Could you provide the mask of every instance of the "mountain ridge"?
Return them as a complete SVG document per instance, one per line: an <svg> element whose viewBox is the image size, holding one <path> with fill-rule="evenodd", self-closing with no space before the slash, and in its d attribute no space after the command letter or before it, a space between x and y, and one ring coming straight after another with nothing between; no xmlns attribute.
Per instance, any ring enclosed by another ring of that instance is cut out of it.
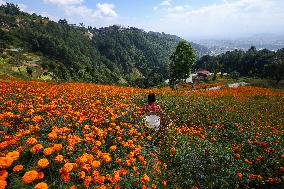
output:
<svg viewBox="0 0 284 189"><path fill-rule="evenodd" d="M57 22L49 20L49 18L23 12L18 9L17 5L10 4L0 6L0 21L1 25L0 34L0 41L2 54L9 46L16 48L22 48L24 51L38 53L43 57L39 64L44 70L48 70L46 74L51 74L55 79L66 81L79 81L99 83L126 85L145 87L156 86L160 84L169 77L169 58L179 41L184 40L177 36L155 32L146 32L140 29L132 27L126 28L116 25L97 29L89 26L87 28L82 25L78 26L70 24L64 19ZM196 53L198 57L211 52L206 48L194 43L192 43L193 48L196 49Z"/></svg>

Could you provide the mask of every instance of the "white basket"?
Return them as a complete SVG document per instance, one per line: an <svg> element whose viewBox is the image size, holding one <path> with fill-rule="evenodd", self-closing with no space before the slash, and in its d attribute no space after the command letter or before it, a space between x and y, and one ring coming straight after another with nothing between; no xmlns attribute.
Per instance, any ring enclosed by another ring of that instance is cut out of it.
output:
<svg viewBox="0 0 284 189"><path fill-rule="evenodd" d="M150 116L145 116L145 119L144 117L147 127L150 128L157 130L159 130L160 124L160 117L156 115L148 115Z"/></svg>

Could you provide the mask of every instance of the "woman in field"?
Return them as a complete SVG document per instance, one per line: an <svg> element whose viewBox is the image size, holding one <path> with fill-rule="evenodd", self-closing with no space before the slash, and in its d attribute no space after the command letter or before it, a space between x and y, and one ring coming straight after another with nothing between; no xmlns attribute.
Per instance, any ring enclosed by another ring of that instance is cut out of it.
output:
<svg viewBox="0 0 284 189"><path fill-rule="evenodd" d="M163 130L165 127L165 117L163 112L161 108L156 102L156 97L154 93L152 93L148 95L148 103L143 106L143 111L145 115L145 120L148 127L157 130Z"/></svg>

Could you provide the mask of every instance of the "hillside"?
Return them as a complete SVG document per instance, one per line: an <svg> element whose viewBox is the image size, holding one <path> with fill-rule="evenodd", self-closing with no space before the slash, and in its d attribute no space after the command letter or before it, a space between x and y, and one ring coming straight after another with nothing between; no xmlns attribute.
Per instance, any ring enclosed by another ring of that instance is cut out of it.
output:
<svg viewBox="0 0 284 189"><path fill-rule="evenodd" d="M178 42L183 39L176 36L152 32L147 32L133 27L125 28L116 25L99 29L90 27L87 28L82 24L78 26L70 24L65 20L59 20L58 23L37 15L21 12L18 7L12 4L9 4L0 6L0 21L1 25L0 36L1 51L2 56L1 61L8 68L0 71L9 75L16 76L30 77L23 71L29 67L37 77L44 75L57 80L74 81L82 81L100 83L106 83L146 87L158 85L168 77L169 71L169 57L174 50ZM209 50L202 46L192 43L198 56L209 53ZM30 57L38 57L36 61ZM17 70L17 73L13 73L12 69ZM23 49L14 51L10 49L19 49ZM16 56L18 60L14 60Z"/></svg>

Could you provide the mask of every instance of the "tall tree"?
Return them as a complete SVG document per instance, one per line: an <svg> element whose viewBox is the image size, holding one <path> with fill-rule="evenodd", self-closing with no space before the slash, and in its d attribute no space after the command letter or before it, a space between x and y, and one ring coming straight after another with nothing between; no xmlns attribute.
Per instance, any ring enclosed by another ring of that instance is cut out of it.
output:
<svg viewBox="0 0 284 189"><path fill-rule="evenodd" d="M176 51L171 55L170 60L171 60L170 67L170 82L172 86L181 80L184 80L189 77L189 76L191 72L192 66L196 59L195 53L193 48L192 48L191 44L185 41L180 41L176 48Z"/></svg>
<svg viewBox="0 0 284 189"><path fill-rule="evenodd" d="M264 67L267 76L272 79L276 80L276 84L277 84L282 80L284 79L284 48L282 49L277 51L276 56L274 58L273 62L271 64L265 65L265 69Z"/></svg>

